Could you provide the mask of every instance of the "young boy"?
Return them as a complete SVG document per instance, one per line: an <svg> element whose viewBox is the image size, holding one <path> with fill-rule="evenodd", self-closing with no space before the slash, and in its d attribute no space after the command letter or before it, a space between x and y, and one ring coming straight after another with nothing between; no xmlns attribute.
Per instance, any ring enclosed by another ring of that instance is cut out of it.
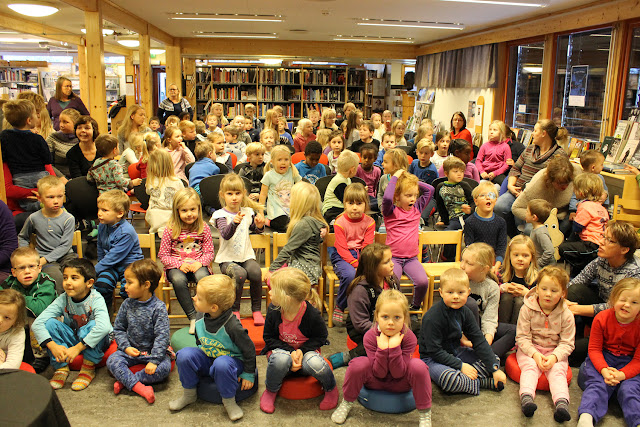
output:
<svg viewBox="0 0 640 427"><path fill-rule="evenodd" d="M224 135L216 132L211 132L207 137L208 141L213 145L215 156L215 162L225 165L228 169L228 171L233 171L232 159L229 153L225 152L225 139Z"/></svg>
<svg viewBox="0 0 640 427"><path fill-rule="evenodd" d="M603 186L603 190L604 192L601 199L602 204L606 207L609 206L609 199L608 190L604 178L601 174L605 160L605 156L598 150L593 149L583 152L580 156L580 162L584 172L595 174L601 179ZM575 191L570 201L569 207L570 215L570 219L574 220L576 214L578 202Z"/></svg>
<svg viewBox="0 0 640 427"><path fill-rule="evenodd" d="M161 137L162 135L160 131L161 127L160 121L158 117L156 116L152 116L149 120L149 126L152 131L157 133Z"/></svg>
<svg viewBox="0 0 640 427"><path fill-rule="evenodd" d="M374 162L378 154L378 148L372 144L365 144L360 147L361 164L357 168L356 176L364 180L370 200L370 207L372 211L379 211L378 207L376 191L377 190L382 172L379 167L374 166Z"/></svg>
<svg viewBox="0 0 640 427"><path fill-rule="evenodd" d="M434 153L435 147L433 143L428 139L424 138L417 143L416 148L416 153L418 158L411 163L408 171L418 177L422 181L431 185L434 179L438 178L438 171L435 166L430 160Z"/></svg>
<svg viewBox="0 0 640 427"><path fill-rule="evenodd" d="M270 160L270 154L273 147L278 138L276 130L269 128L270 129L265 129L260 132L260 141L265 147L264 162L269 164Z"/></svg>
<svg viewBox="0 0 640 427"><path fill-rule="evenodd" d="M184 143L187 147L193 153L195 149L196 145L197 138L196 127L194 123L188 120L181 120L178 126L182 134Z"/></svg>
<svg viewBox="0 0 640 427"><path fill-rule="evenodd" d="M337 172L328 185L326 190L322 207L322 213L327 223L331 225L331 222L344 211L344 205L343 201L345 188L351 184L351 178L355 176L359 162L359 158L353 151L345 150L339 155L337 166Z"/></svg>
<svg viewBox="0 0 640 427"><path fill-rule="evenodd" d="M389 150L396 148L396 144L395 135L393 132L385 132L381 143L382 147L378 154L378 157L374 164L379 167L382 167L383 158L385 153Z"/></svg>
<svg viewBox="0 0 640 427"><path fill-rule="evenodd" d="M25 99L7 101L3 106L4 117L14 129L5 129L0 134L2 161L6 163L11 173L14 186L26 188L35 188L39 179L48 175L55 175L51 163L50 151L46 142L42 136L31 131L40 124L40 118L32 102ZM39 210L39 204L35 201L22 198L19 202L20 207L26 211L33 212Z"/></svg>
<svg viewBox="0 0 640 427"><path fill-rule="evenodd" d="M251 116L245 115L244 118L244 129L245 131L249 136L252 142L258 142L259 140L260 135L260 131L259 131L253 127L253 120Z"/></svg>
<svg viewBox="0 0 640 427"><path fill-rule="evenodd" d="M313 128L313 132L316 133L319 127L321 115L319 111L315 109L311 109L313 110L309 110L308 115L309 120L311 120Z"/></svg>
<svg viewBox="0 0 640 427"><path fill-rule="evenodd" d="M496 262L493 268L494 273L499 272L504 259L507 246L507 234L506 221L501 217L494 214L494 207L498 196L494 184L488 181L483 181L472 191L472 195L476 208L474 213L465 219L464 230L464 238L466 247L475 242L482 242L487 244L493 248L496 256Z"/></svg>
<svg viewBox="0 0 640 427"><path fill-rule="evenodd" d="M574 193L578 200L577 211L573 225L573 229L579 237L579 241L565 241L561 243L558 249L561 257L571 265L571 276L575 277L587 264L597 257L599 246L604 244L604 230L609 220L609 215L607 209L602 204L604 189L599 175L592 173L582 173L574 178Z"/></svg>
<svg viewBox="0 0 640 427"><path fill-rule="evenodd" d="M194 306L197 311L205 315L196 322L196 340L198 347L186 347L178 352L176 362L181 383L183 387L183 395L169 404L171 410L178 411L197 400L197 386L201 377L209 377L213 379L222 398L222 402L230 419L234 421L242 418L243 412L234 399L238 389L247 390L251 389L255 381L256 363L255 347L241 323L231 311L235 298L235 285L230 277L218 273L200 280L197 285Z"/></svg>
<svg viewBox="0 0 640 427"><path fill-rule="evenodd" d="M251 181L251 190L249 197L253 200L258 201L261 188L261 181L264 176L264 170L265 164L264 160L265 152L265 146L259 142L247 144L246 153L249 162L242 164L239 168L238 173L241 177L245 177Z"/></svg>
<svg viewBox="0 0 640 427"><path fill-rule="evenodd" d="M193 188L200 195L200 183L204 178L215 175L220 173L220 168L216 165L214 160L215 156L213 144L207 141L198 143L195 148L195 153L196 161L189 171L189 186Z"/></svg>
<svg viewBox="0 0 640 427"><path fill-rule="evenodd" d="M223 136L223 132L222 130L218 125L218 120L216 115L212 113L211 113L207 115L206 119L207 131L207 135L210 133L216 132Z"/></svg>
<svg viewBox="0 0 640 427"><path fill-rule="evenodd" d="M118 281L122 282L120 294L123 298L127 297L125 290L124 270L128 265L137 260L143 259L138 237L132 225L126 221L125 217L129 209L130 203L129 197L123 192L119 190L111 190L100 195L97 202L98 206L98 217L99 221L97 249L98 253L98 262L95 268L97 275L95 282L96 289L103 297L109 312L112 310L113 292Z"/></svg>
<svg viewBox="0 0 640 427"><path fill-rule="evenodd" d="M118 144L118 140L115 136L108 134L102 134L95 140L96 152L96 158L92 166L87 173L87 180L90 182L95 182L100 194L114 189L127 190L132 188L141 184L142 180L138 178L131 180L124 177L122 170L118 162L115 158L119 154Z"/></svg>
<svg viewBox="0 0 640 427"><path fill-rule="evenodd" d="M195 120L197 121L194 121L196 133L196 140L197 142L201 142L206 141L206 126L204 122L200 120Z"/></svg>
<svg viewBox="0 0 640 427"><path fill-rule="evenodd" d="M367 120L362 122L359 127L359 131L360 141L354 141L349 148L352 151L357 153L364 144L370 143L374 145L379 148L380 144L380 141L373 138L372 136L375 129L372 122Z"/></svg>
<svg viewBox="0 0 640 427"><path fill-rule="evenodd" d="M105 351L109 347L112 329L107 308L101 295L92 287L96 277L93 265L88 259L72 259L64 268L63 272L65 293L61 295L38 316L33 324L33 331L40 346L49 350L52 365L56 370L50 381L53 390L62 388L69 374L69 364L79 355L83 353L84 359L80 373L72 385L72 390L77 391L85 389L96 376L95 365L101 361ZM62 317L62 321L57 320Z"/></svg>
<svg viewBox="0 0 640 427"><path fill-rule="evenodd" d="M170 328L168 315L165 304L155 296L154 292L162 278L163 272L156 262L148 259L133 262L125 271L127 293L129 297L122 303L114 323L114 334L118 349L107 361L107 367L116 379L113 393L118 394L125 388L134 392L143 397L151 404L155 401L154 389L149 385L163 381L168 377L171 369L171 362L167 352L170 341ZM146 364L145 369L134 373L128 368L140 364Z"/></svg>
<svg viewBox="0 0 640 427"><path fill-rule="evenodd" d="M253 126L252 127L260 133L263 129L262 123L259 118L256 117L256 109L254 105L254 104L249 103L245 105L245 117L248 117L247 116L252 119Z"/></svg>
<svg viewBox="0 0 640 427"><path fill-rule="evenodd" d="M419 340L420 358L428 365L431 379L447 393L466 393L478 396L480 388L502 391L506 382L506 375L500 369L500 360L493 352L485 338L471 310L466 304L470 291L468 276L461 269L453 268L444 272L441 277L440 289L442 300L434 304L423 317ZM464 334L472 343L472 348L460 346L460 340Z"/></svg>
<svg viewBox="0 0 640 427"><path fill-rule="evenodd" d="M542 199L533 199L528 204L526 218L526 222L532 224L533 229L530 235L536 249L537 268L540 269L548 265L556 264L555 255L555 248L547 228L544 224L547 220L551 212L552 208L551 204L547 201Z"/></svg>
<svg viewBox="0 0 640 427"><path fill-rule="evenodd" d="M324 164L320 164L319 161L322 154L322 146L316 141L310 141L305 147L304 153L305 155L305 160L299 162L295 165L301 177L306 178L311 184L315 184L318 179L326 176L326 169Z"/></svg>
<svg viewBox="0 0 640 427"><path fill-rule="evenodd" d="M237 140L240 134L240 130L235 126L229 125L224 128L225 148L225 152L234 154L237 159L237 164L246 162L246 153L245 155L246 146L245 142Z"/></svg>
<svg viewBox="0 0 640 427"><path fill-rule="evenodd" d="M234 117L234 118L231 124L236 127L239 131L238 137L237 141L244 142L245 146L252 142L250 135L245 131L245 119L243 115L238 115Z"/></svg>

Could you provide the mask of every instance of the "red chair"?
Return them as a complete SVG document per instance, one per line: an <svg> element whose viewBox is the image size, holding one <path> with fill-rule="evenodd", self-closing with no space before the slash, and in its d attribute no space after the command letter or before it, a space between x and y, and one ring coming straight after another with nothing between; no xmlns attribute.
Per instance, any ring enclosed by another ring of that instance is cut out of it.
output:
<svg viewBox="0 0 640 427"><path fill-rule="evenodd" d="M300 161L305 160L305 156L303 152L297 152L292 155L291 160L292 164L295 165L300 162Z"/></svg>
<svg viewBox="0 0 640 427"><path fill-rule="evenodd" d="M128 172L130 179L134 179L141 178L141 174L137 167L138 163L133 163L135 164L130 164L128 168Z"/></svg>
<svg viewBox="0 0 640 427"><path fill-rule="evenodd" d="M508 377L519 384L521 374L521 371L516 358L516 353L511 353L507 358L505 362L505 371ZM536 388L538 390L542 390L549 391L549 384L546 376L543 374L538 378L538 382ZM567 371L567 383L570 384L572 377L572 371L570 367Z"/></svg>
<svg viewBox="0 0 640 427"><path fill-rule="evenodd" d="M319 163L326 165L328 165L328 157L323 153L320 158Z"/></svg>
<svg viewBox="0 0 640 427"><path fill-rule="evenodd" d="M231 153L229 153L232 160L232 169L235 168L235 167L237 163L237 156L235 154Z"/></svg>
<svg viewBox="0 0 640 427"><path fill-rule="evenodd" d="M414 159L409 155L407 155L407 157L409 165L411 164Z"/></svg>
<svg viewBox="0 0 640 427"><path fill-rule="evenodd" d="M305 400L314 398L322 395L324 391L321 384L312 376L291 376L285 378L278 393L280 397L290 400ZM331 363L325 358L325 359L333 371Z"/></svg>

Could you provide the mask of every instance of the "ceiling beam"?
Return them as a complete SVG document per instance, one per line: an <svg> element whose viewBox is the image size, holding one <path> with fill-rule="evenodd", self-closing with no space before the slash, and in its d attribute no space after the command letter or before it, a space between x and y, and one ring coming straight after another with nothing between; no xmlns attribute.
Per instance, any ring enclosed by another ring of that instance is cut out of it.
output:
<svg viewBox="0 0 640 427"><path fill-rule="evenodd" d="M128 56L132 55L133 54L133 50L117 44L107 43L105 40L104 45L104 51L119 55Z"/></svg>
<svg viewBox="0 0 640 427"><path fill-rule="evenodd" d="M81 37L66 30L61 29L32 21L19 17L2 13L0 13L0 27L10 30L33 35L57 41L65 42L70 44L79 45Z"/></svg>

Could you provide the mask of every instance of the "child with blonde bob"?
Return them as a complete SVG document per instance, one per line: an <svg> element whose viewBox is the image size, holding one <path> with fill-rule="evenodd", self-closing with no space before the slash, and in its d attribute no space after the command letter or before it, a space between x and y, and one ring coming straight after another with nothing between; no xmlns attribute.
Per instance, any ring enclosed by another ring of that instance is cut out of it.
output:
<svg viewBox="0 0 640 427"><path fill-rule="evenodd" d="M383 173L380 178L378 186L377 199L379 208L382 206L383 198L386 189L392 176L399 170L407 171L409 166L406 153L403 149L395 148L387 151L384 155L382 165Z"/></svg>
<svg viewBox="0 0 640 427"><path fill-rule="evenodd" d="M150 156L147 169L147 178L145 187L146 193L150 196L149 203L145 216L145 220L149 225L150 229L150 233L155 233L161 230L165 226L171 215L173 198L178 191L184 188L184 182L176 176L174 170L174 165L170 156L165 150L155 150Z"/></svg>
<svg viewBox="0 0 640 427"><path fill-rule="evenodd" d="M330 137L332 131L329 129L318 129L316 132L316 141L322 146L323 154L329 145Z"/></svg>
<svg viewBox="0 0 640 427"><path fill-rule="evenodd" d="M264 161L265 163L269 163L271 159L271 152L273 148L278 137L277 131L272 128L265 127L260 133L260 142L265 146Z"/></svg>
<svg viewBox="0 0 640 427"><path fill-rule="evenodd" d="M279 115L275 109L268 109L265 114L265 118L264 129L272 129L276 131L277 133L278 129L278 119Z"/></svg>
<svg viewBox="0 0 640 427"><path fill-rule="evenodd" d="M264 176L264 172L266 165L265 160L266 148L261 142L253 142L247 145L246 150L247 162L236 167L236 173L242 177L245 177L251 181L251 188L249 196L254 201L258 202L262 184L261 181Z"/></svg>
<svg viewBox="0 0 640 427"><path fill-rule="evenodd" d="M574 317L565 302L569 277L564 269L554 266L547 266L541 270L538 276L536 287L530 290L525 297L523 306L518 316L516 341L517 347L516 357L521 370L520 387L521 410L526 417L532 417L537 408L534 401L538 378L543 374L547 377L552 398L555 406L554 418L558 423L571 420L569 412L569 392L566 377L569 368L568 357L574 349L575 333L575 324Z"/></svg>
<svg viewBox="0 0 640 427"><path fill-rule="evenodd" d="M218 126L223 127L228 126L229 122L224 115L224 109L222 104L220 103L214 103L211 107L211 112L216 118L218 122Z"/></svg>
<svg viewBox="0 0 640 427"><path fill-rule="evenodd" d="M344 211L344 205L343 201L345 188L351 184L351 180L356 174L359 162L357 154L350 150L345 150L339 155L336 173L327 186L322 204L322 212L325 220L328 224L332 223L334 219Z"/></svg>
<svg viewBox="0 0 640 427"><path fill-rule="evenodd" d="M178 127L180 120L178 116L174 115L171 115L166 118L164 126L165 126L165 130L171 127Z"/></svg>
<svg viewBox="0 0 640 427"><path fill-rule="evenodd" d="M24 296L18 291L11 289L0 290L0 315L2 319L2 324L0 324L0 369L19 369L24 355L25 343L25 325L27 320L26 315L26 305Z"/></svg>
<svg viewBox="0 0 640 427"><path fill-rule="evenodd" d="M406 127L405 123L401 120L395 120L391 126L391 130L394 134L396 142L396 146L407 146L407 142L404 136L404 134Z"/></svg>
<svg viewBox="0 0 640 427"><path fill-rule="evenodd" d="M336 110L329 108L323 110L320 122L319 129L338 130L338 127L335 123L336 119Z"/></svg>
<svg viewBox="0 0 640 427"><path fill-rule="evenodd" d="M221 272L234 279L236 288L236 299L233 305L233 312L240 320L240 305L244 282L248 279L250 283L251 307L254 324L258 326L265 324L261 311L262 283L262 274L260 266L256 261L255 253L251 245L249 233L262 233L264 226L263 206L259 205L248 197L244 182L238 174L228 174L223 179L220 185L219 197L223 208L215 211L210 222L220 233L220 245L215 261L220 267Z"/></svg>
<svg viewBox="0 0 640 427"><path fill-rule="evenodd" d="M299 372L305 375L311 375L320 382L325 392L324 397L319 406L321 410L330 410L337 406L339 393L333 373L329 365L319 352L320 348L326 344L328 334L326 326L320 313L308 299L314 299L316 304L321 303L305 272L296 268L286 267L272 275L270 293L273 305L269 306L264 331L265 351L268 358L268 362L265 381L266 389L260 399L260 409L267 413L274 413L276 396L282 385L284 378L292 372ZM311 187L316 188L307 183L300 183Z"/></svg>
<svg viewBox="0 0 640 427"><path fill-rule="evenodd" d="M287 146L281 145L277 145L272 149L270 161L265 168L265 174L261 181L262 185L259 201L260 206L266 203L267 213L266 225L275 231L282 232L286 231L289 222L290 212L291 189L293 185L301 180L298 170L291 163L291 154Z"/></svg>
<svg viewBox="0 0 640 427"><path fill-rule="evenodd" d="M507 247L505 257L505 261L502 266L502 272L500 288L500 298L498 314L499 322L516 324L520 310L522 306L524 297L535 284L538 274L535 245L529 236L521 234L511 239Z"/></svg>
<svg viewBox="0 0 640 427"><path fill-rule="evenodd" d="M144 145L140 159L136 165L136 169L140 172L140 177L143 179L147 178L147 170L149 157L152 152L156 149L162 146L162 143L159 134L156 132L146 132L143 136Z"/></svg>
<svg viewBox="0 0 640 427"><path fill-rule="evenodd" d="M506 135L506 127L505 123L499 120L495 120L489 125L488 137L488 141L480 147L475 164L479 173L481 178L500 186L506 177L505 173L509 168L507 160L511 159L511 152Z"/></svg>

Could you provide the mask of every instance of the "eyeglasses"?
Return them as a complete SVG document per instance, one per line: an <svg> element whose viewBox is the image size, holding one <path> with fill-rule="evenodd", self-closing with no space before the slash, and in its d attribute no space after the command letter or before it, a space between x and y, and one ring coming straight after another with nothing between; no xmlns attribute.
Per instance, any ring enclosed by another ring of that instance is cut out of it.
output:
<svg viewBox="0 0 640 427"><path fill-rule="evenodd" d="M492 200L496 200L497 198L497 197L496 193L492 192L489 193L477 195L478 198L483 198Z"/></svg>
<svg viewBox="0 0 640 427"><path fill-rule="evenodd" d="M38 266L39 265L32 264L30 265L24 265L16 267L14 268L17 270L21 272L22 272L28 269L29 270L35 270Z"/></svg>
<svg viewBox="0 0 640 427"><path fill-rule="evenodd" d="M603 239L604 243L609 244L618 244L618 242L613 240L609 237L605 235Z"/></svg>
<svg viewBox="0 0 640 427"><path fill-rule="evenodd" d="M178 89L172 88L170 89L168 90L170 91L178 91Z"/></svg>

